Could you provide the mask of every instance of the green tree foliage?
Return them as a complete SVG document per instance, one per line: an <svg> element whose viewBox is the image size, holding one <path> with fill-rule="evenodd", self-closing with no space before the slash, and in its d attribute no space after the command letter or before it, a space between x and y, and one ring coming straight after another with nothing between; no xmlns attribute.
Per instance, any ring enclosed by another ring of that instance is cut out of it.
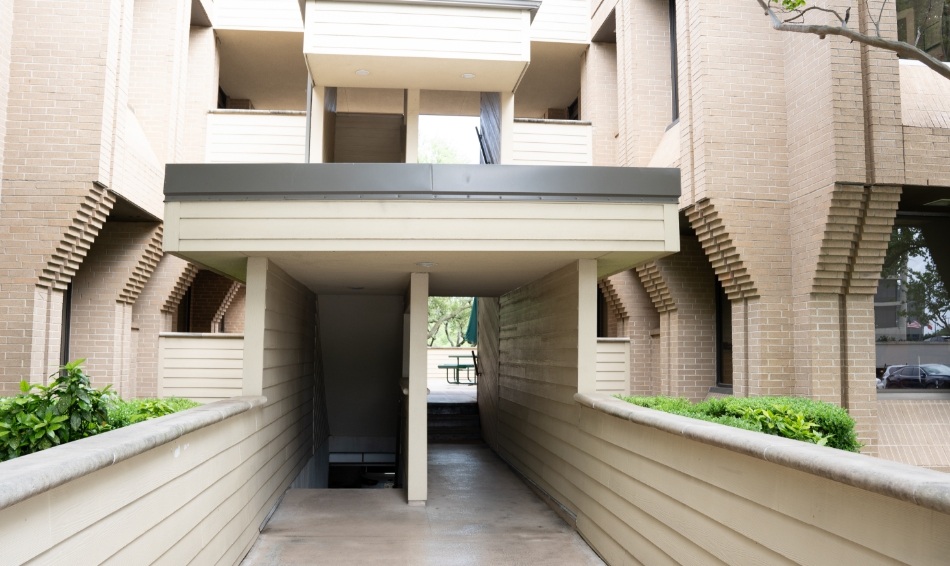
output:
<svg viewBox="0 0 950 566"><path fill-rule="evenodd" d="M892 231L881 274L881 278L896 278L900 276L911 256L922 256L929 253L920 230L913 227L895 227Z"/></svg>
<svg viewBox="0 0 950 566"><path fill-rule="evenodd" d="M908 316L922 323L934 323L942 330L947 329L950 324L950 296L946 285L939 275L934 265L929 252L925 258L925 266L923 270L909 269L907 283Z"/></svg>
<svg viewBox="0 0 950 566"><path fill-rule="evenodd" d="M468 344L465 339L465 335L472 306L472 297L430 297L428 304L428 346L458 347Z"/></svg>
<svg viewBox="0 0 950 566"><path fill-rule="evenodd" d="M462 162L455 148L450 145L444 140L436 138L430 138L423 141L419 150L418 159L418 163L441 164L456 164Z"/></svg>

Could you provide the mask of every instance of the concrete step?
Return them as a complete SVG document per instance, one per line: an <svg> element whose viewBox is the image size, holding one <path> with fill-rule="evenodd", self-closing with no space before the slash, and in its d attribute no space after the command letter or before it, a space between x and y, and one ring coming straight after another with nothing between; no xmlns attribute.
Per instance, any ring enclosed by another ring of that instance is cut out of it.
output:
<svg viewBox="0 0 950 566"><path fill-rule="evenodd" d="M477 403L429 403L427 407L428 419L428 442L448 443L481 441L480 421Z"/></svg>

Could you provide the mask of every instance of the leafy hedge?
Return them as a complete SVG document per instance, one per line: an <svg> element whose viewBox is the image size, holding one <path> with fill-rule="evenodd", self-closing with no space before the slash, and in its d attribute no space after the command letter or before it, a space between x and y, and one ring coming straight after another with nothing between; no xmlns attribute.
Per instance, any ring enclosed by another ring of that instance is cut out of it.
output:
<svg viewBox="0 0 950 566"><path fill-rule="evenodd" d="M671 397L618 397L633 404L666 412L740 428L814 443L857 453L861 447L854 430L854 420L843 408L831 404L804 398L786 397L763 397L741 398L732 397L714 398L695 404L686 399Z"/></svg>
<svg viewBox="0 0 950 566"><path fill-rule="evenodd" d="M88 377L80 367L84 360L78 360L63 366L48 386L34 385L25 381L21 382L21 394L14 397L0 398L0 462L148 419L168 414L198 405L193 401L181 399L140 399L124 401L112 392L110 385L100 389L93 388Z"/></svg>

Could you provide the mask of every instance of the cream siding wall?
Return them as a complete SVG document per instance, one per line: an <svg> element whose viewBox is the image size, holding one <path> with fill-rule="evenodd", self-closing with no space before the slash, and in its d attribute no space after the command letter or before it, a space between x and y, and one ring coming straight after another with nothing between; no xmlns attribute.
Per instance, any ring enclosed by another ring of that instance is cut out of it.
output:
<svg viewBox="0 0 950 566"><path fill-rule="evenodd" d="M243 355L244 342L243 335L211 334L200 335L192 334L161 334L159 338L159 369L158 396L163 397L170 396L186 398L205 403L242 395Z"/></svg>
<svg viewBox="0 0 950 566"><path fill-rule="evenodd" d="M303 26L299 4L296 0L214 0L212 20L215 28L222 29L286 31L301 31Z"/></svg>
<svg viewBox="0 0 950 566"><path fill-rule="evenodd" d="M276 113L265 111L255 111L239 112L209 112L207 119L207 134L206 163L305 163L306 117L304 113Z"/></svg>
<svg viewBox="0 0 950 566"><path fill-rule="evenodd" d="M589 17L590 5L586 0L544 0L536 15L531 28L532 41L537 41L563 43L588 43L590 31L590 21Z"/></svg>
<svg viewBox="0 0 950 566"><path fill-rule="evenodd" d="M524 122L516 121L513 126L513 157L512 164L521 165L592 165L592 126L586 123Z"/></svg>
<svg viewBox="0 0 950 566"><path fill-rule="evenodd" d="M304 53L331 54L376 55L396 58L414 57L446 59L505 60L524 60L529 51L526 12L517 10L439 6L311 1L307 6Z"/></svg>
<svg viewBox="0 0 950 566"><path fill-rule="evenodd" d="M437 251L573 251L653 252L678 249L675 205L639 203L475 202L452 203L446 202L343 201L272 202L171 202L166 205L165 251L202 251L239 250L244 252L273 250L380 251L418 250ZM464 239L445 239L443 234L465 234Z"/></svg>
<svg viewBox="0 0 950 566"><path fill-rule="evenodd" d="M609 563L754 564L902 563L935 564L943 562L949 547L946 538L935 534L950 530L950 515L926 506L884 495L883 480L873 492L824 477L831 469L860 483L863 469L875 469L878 476L890 475L903 486L931 484L936 494L948 486L939 473L907 467L865 457L642 409L646 419L661 426L655 427L621 418L587 406L563 414L580 425L563 430L552 453L544 453L545 463L560 465L572 484L557 485L577 513L577 528ZM880 524L917 525L921 528L902 530L901 537L881 536ZM611 405L629 411L623 402L595 396L593 402L612 411ZM713 444L715 435L744 449L729 449ZM777 462L791 459L809 461L794 468ZM772 462L741 453L768 453ZM802 471L807 466L816 472Z"/></svg>
<svg viewBox="0 0 950 566"><path fill-rule="evenodd" d="M597 344L596 392L611 395L628 395L630 390L630 340L626 338L599 338Z"/></svg>
<svg viewBox="0 0 950 566"><path fill-rule="evenodd" d="M49 482L79 464L82 468L96 470L0 510L0 537L4 563L19 564L34 560L46 564L72 563L161 564L236 564L258 535L258 528L284 488L285 478L295 466L282 449L284 438L300 431L284 428L267 417L261 397L229 400L108 433L1 464L5 481L27 476L35 480L38 469L48 470L42 474ZM90 454L103 454L111 465L90 463ZM306 430L303 437L296 439L297 444L309 444ZM154 446L133 456L142 449L143 445Z"/></svg>

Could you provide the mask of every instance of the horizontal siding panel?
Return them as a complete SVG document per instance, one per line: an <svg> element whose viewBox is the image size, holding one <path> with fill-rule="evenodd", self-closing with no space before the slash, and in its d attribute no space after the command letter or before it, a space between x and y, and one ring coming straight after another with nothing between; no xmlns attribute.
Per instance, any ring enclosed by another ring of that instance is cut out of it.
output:
<svg viewBox="0 0 950 566"><path fill-rule="evenodd" d="M531 28L532 41L540 41L564 43L589 43L590 5L584 0L544 0L539 9Z"/></svg>
<svg viewBox="0 0 950 566"><path fill-rule="evenodd" d="M243 356L244 338L239 336L224 338L215 337L161 336L159 342L160 347L159 372L159 392L161 396L172 396L189 398L201 402L206 402L243 395Z"/></svg>
<svg viewBox="0 0 950 566"><path fill-rule="evenodd" d="M555 223L540 221L533 222L526 219L516 226L507 220L485 219L470 222L472 230L467 230L464 222L453 220L415 219L372 219L372 232L367 234L367 223L371 219L348 219L322 223L278 223L264 219L247 219L240 223L224 220L205 219L200 225L191 222L182 224L180 238L184 240L201 237L207 239L241 239L249 236L261 240L311 239L318 240L370 239L375 240L419 239L430 240L435 235L462 233L470 240L479 240L478 233L496 239L506 233L523 240L602 239L609 235L610 239L639 240L658 240L664 235L662 222L599 221L595 225L589 220L561 220Z"/></svg>
<svg viewBox="0 0 950 566"><path fill-rule="evenodd" d="M592 165L592 127L586 124L539 123L533 122L515 122L513 133L513 149L512 164L528 165L557 164L564 165Z"/></svg>
<svg viewBox="0 0 950 566"><path fill-rule="evenodd" d="M372 218L383 216L408 219L425 218L469 219L474 218L541 219L634 220L664 220L664 209L660 206L645 206L639 203L562 203L558 202L532 203L509 202L503 203L479 202L454 203L438 202L402 202L384 201L362 202L329 201L314 204L303 201L290 203L282 202L249 203L245 202L216 202L212 204L192 202L180 202L182 218L196 219L213 218L235 218L315 219Z"/></svg>
<svg viewBox="0 0 950 566"><path fill-rule="evenodd" d="M305 158L306 117L298 115L268 114L217 114L213 113L208 115L208 123L206 156L207 163L253 163L257 162L280 163L303 163Z"/></svg>
<svg viewBox="0 0 950 566"><path fill-rule="evenodd" d="M223 29L294 31L298 32L302 31L303 27L299 5L296 0L214 0L213 20L215 28Z"/></svg>
<svg viewBox="0 0 950 566"><path fill-rule="evenodd" d="M308 6L305 45L305 53L328 55L360 54L393 57L431 57L453 59L523 60L529 55L529 37L527 11L421 5L317 2Z"/></svg>

